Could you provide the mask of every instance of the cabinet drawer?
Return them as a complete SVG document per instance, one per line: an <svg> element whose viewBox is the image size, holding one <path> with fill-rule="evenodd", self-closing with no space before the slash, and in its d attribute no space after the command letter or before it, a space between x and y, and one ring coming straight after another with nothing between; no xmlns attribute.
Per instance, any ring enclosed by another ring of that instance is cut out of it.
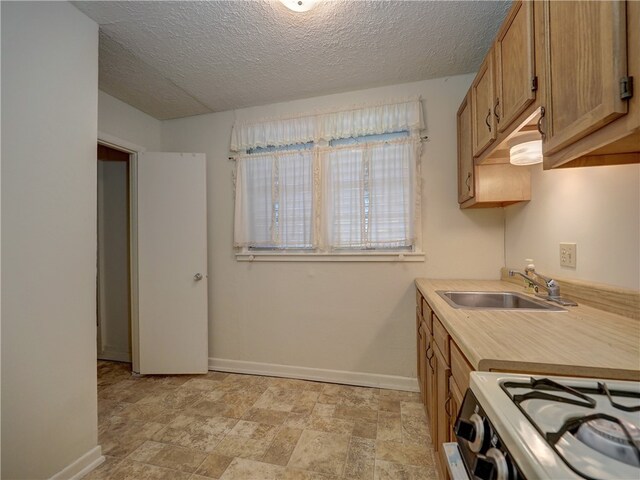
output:
<svg viewBox="0 0 640 480"><path fill-rule="evenodd" d="M429 332L433 334L432 319L434 315L432 310L428 303L423 298L422 303L422 312L423 318L426 323L427 328Z"/></svg>
<svg viewBox="0 0 640 480"><path fill-rule="evenodd" d="M469 385L470 372L474 370L473 367L469 364L464 355L453 340L449 343L451 347L450 351L452 375L457 385L463 393L466 391Z"/></svg>
<svg viewBox="0 0 640 480"><path fill-rule="evenodd" d="M450 365L449 336L448 332L439 320L437 316L434 314L432 315L433 321L433 334L434 340L437 346L442 354L447 365Z"/></svg>

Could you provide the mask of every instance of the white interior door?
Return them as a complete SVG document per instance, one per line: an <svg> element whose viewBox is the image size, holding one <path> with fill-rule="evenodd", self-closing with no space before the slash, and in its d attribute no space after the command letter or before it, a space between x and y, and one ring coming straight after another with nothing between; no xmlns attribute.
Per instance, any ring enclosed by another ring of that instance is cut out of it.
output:
<svg viewBox="0 0 640 480"><path fill-rule="evenodd" d="M206 166L204 154L158 153L138 153L136 173L132 180L136 182L136 199L133 213L136 225L133 244L137 254L134 282L137 287L135 309L137 313L137 333L132 336L138 347L134 359L134 370L142 374L173 374L206 373L208 365L207 243L206 211Z"/></svg>

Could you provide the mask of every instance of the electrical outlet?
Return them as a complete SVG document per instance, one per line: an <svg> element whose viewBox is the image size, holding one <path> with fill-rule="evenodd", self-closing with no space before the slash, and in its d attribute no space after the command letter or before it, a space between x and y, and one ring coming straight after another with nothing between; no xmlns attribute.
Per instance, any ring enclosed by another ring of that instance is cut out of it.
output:
<svg viewBox="0 0 640 480"><path fill-rule="evenodd" d="M576 251L577 243L560 243L560 266L566 267L570 267L575 268L577 259L576 256Z"/></svg>

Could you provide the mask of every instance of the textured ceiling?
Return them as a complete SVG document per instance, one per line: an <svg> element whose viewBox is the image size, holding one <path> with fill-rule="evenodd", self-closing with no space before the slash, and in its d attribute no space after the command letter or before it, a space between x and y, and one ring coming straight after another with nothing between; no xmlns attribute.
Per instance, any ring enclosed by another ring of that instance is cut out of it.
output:
<svg viewBox="0 0 640 480"><path fill-rule="evenodd" d="M76 7L100 24L100 89L159 119L167 119L373 87L472 72L477 69L509 7L511 1L384 1L324 0L307 13L292 13L276 0L249 1L169 2L140 1L106 2L99 1L73 2Z"/></svg>

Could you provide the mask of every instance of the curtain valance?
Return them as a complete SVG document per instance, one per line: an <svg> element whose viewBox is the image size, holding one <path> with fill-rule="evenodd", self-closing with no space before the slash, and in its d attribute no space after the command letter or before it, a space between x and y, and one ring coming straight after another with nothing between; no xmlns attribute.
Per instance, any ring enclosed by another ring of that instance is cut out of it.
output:
<svg viewBox="0 0 640 480"><path fill-rule="evenodd" d="M243 152L250 148L273 146L279 146L312 142L329 141L335 139L396 132L405 130L415 132L424 128L423 116L420 99L416 98L411 100L356 108L340 111L299 116L294 118L275 119L252 123L237 122L232 129L230 150L234 152Z"/></svg>

